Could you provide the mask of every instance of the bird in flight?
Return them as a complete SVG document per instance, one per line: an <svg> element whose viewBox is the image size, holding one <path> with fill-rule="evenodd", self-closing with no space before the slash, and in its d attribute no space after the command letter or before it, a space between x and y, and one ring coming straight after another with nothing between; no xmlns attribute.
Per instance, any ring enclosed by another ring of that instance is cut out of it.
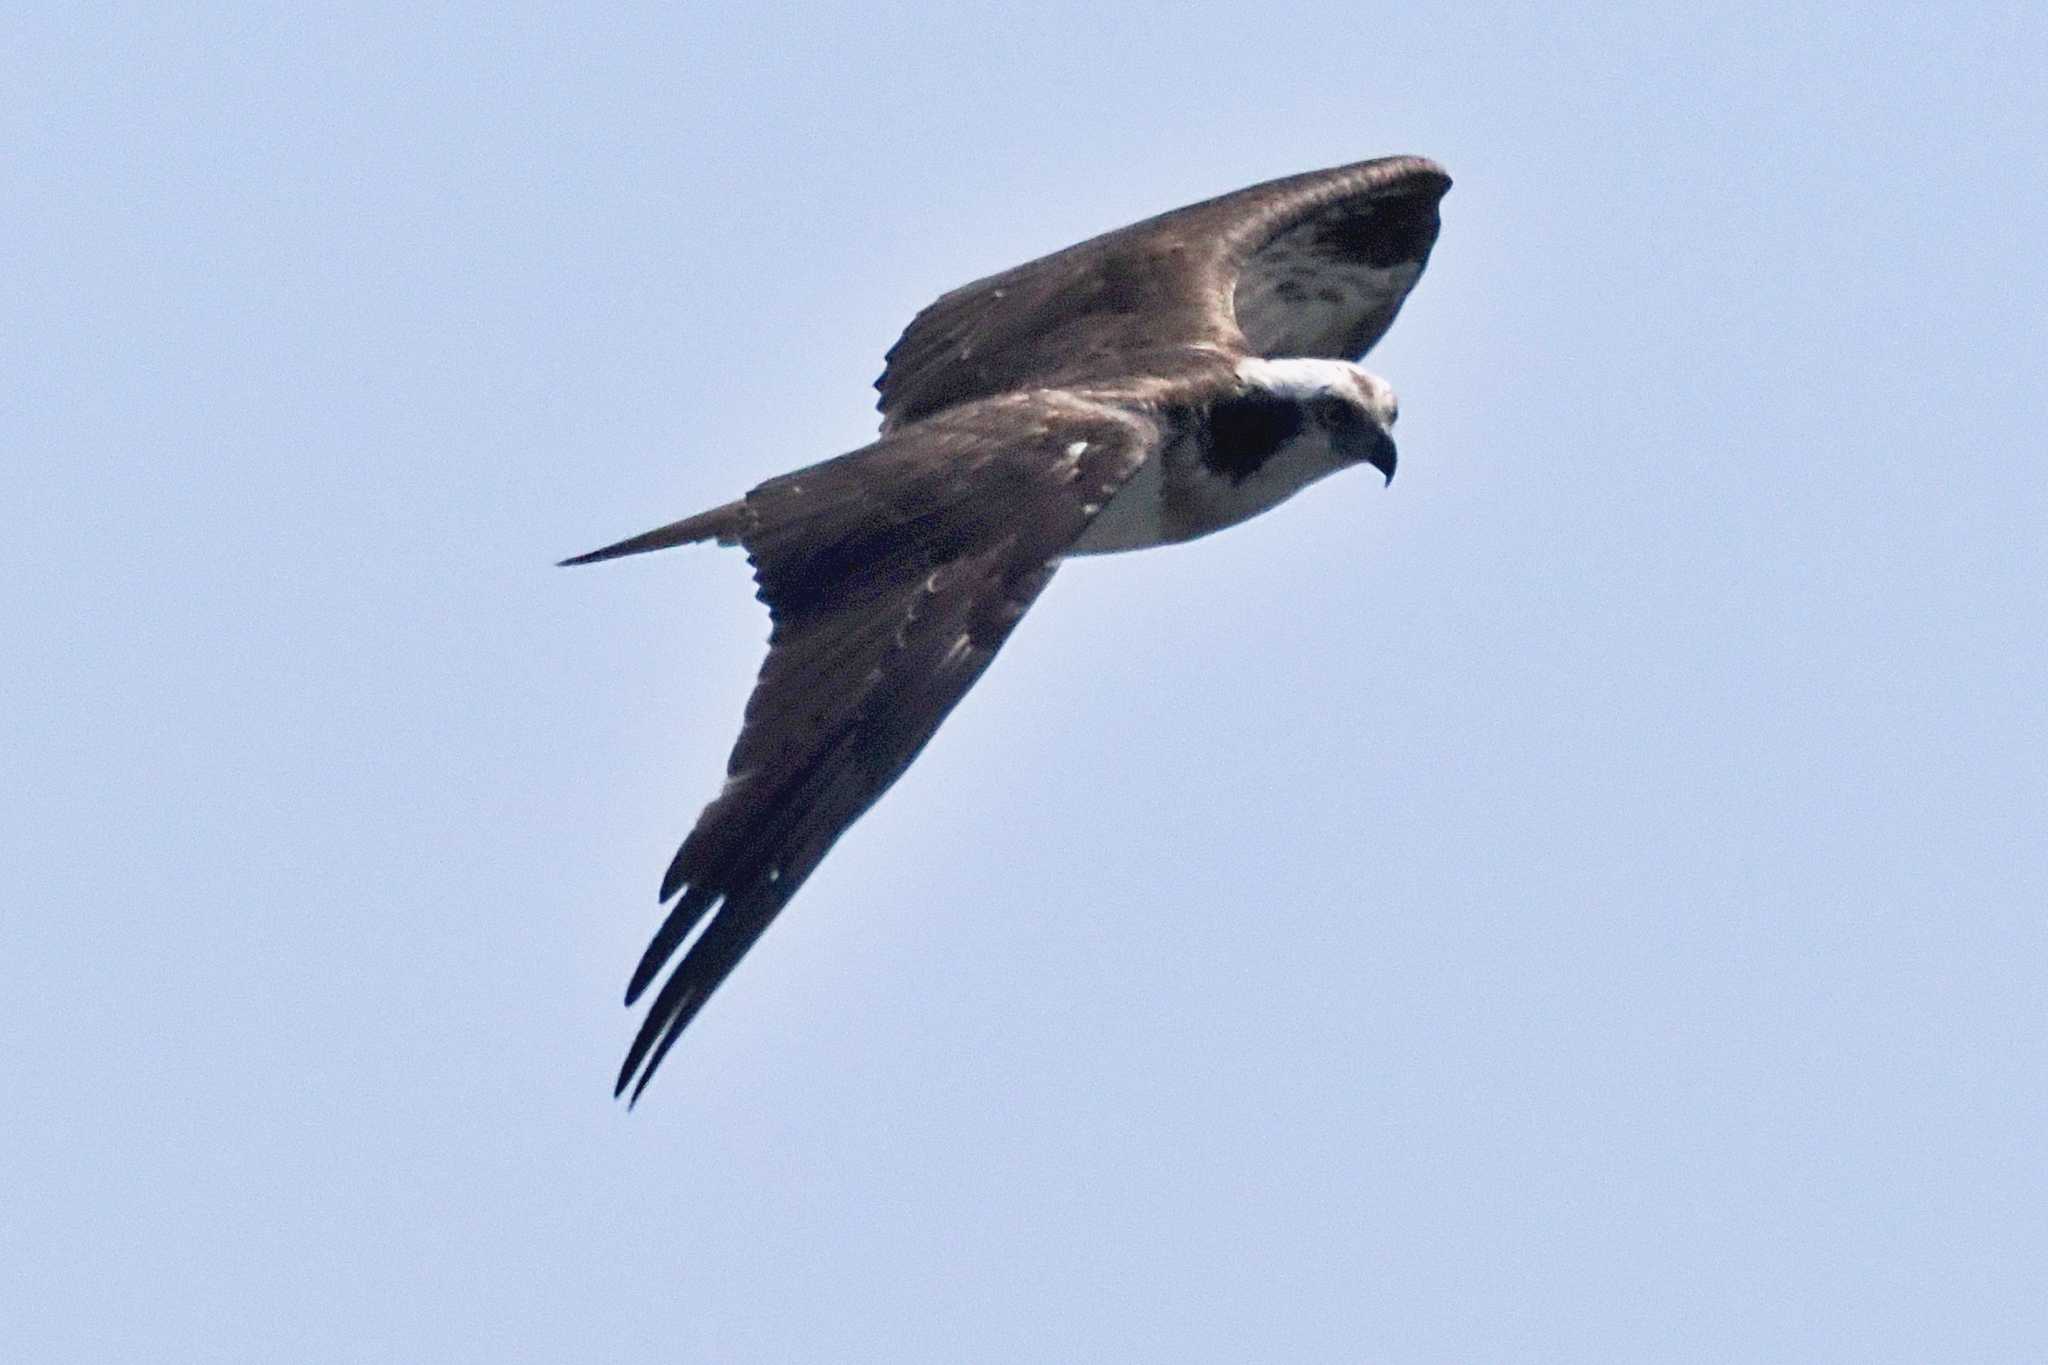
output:
<svg viewBox="0 0 2048 1365"><path fill-rule="evenodd" d="M1450 178L1431 160L1388 157L1267 182L1139 222L949 292L919 313L889 353L878 381L881 436L870 445L762 483L737 500L567 561L577 565L702 541L745 549L772 620L769 647L719 794L703 811L660 881L666 916L630 978L625 1002L634 1005L690 941L655 995L622 1064L614 1091L637 1100L678 1036L854 821L896 781L983 671L1066 556L1142 549L1197 538L1266 511L1327 474L1367 464L1392 481L1396 401L1389 384L1356 364L1385 333L1426 264Z"/></svg>

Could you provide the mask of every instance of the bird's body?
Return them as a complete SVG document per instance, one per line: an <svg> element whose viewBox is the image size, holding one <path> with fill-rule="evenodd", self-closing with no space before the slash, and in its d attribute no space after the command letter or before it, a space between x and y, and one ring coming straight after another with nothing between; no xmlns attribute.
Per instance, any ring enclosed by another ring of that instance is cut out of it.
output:
<svg viewBox="0 0 2048 1365"><path fill-rule="evenodd" d="M617 1085L639 1095L675 1038L850 824L894 782L987 664L1065 556L1135 550L1197 538L1266 511L1318 479L1361 463L1393 475L1393 390L1354 363L1383 334L1427 261L1448 176L1422 158L1388 158L1268 183L1162 215L953 291L920 313L891 352L879 388L883 436L853 452L763 483L739 500L567 562L580 563L704 540L745 547L773 621L769 650L720 794L705 810L663 877L661 900L677 898L628 985L630 1005L689 940L630 1048Z"/></svg>

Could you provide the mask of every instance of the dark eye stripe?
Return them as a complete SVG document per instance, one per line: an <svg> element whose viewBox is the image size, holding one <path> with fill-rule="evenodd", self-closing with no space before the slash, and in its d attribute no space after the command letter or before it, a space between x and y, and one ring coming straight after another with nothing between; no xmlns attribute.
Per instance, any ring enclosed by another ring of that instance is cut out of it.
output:
<svg viewBox="0 0 2048 1365"><path fill-rule="evenodd" d="M1261 396L1219 400L1210 412L1210 444L1204 458L1209 468L1237 483L1254 474L1280 447L1300 431L1304 418L1303 408L1297 401Z"/></svg>
<svg viewBox="0 0 2048 1365"><path fill-rule="evenodd" d="M1334 430L1347 423L1353 419L1354 409L1340 399L1332 397L1325 397L1314 400L1312 407L1316 420L1325 427Z"/></svg>

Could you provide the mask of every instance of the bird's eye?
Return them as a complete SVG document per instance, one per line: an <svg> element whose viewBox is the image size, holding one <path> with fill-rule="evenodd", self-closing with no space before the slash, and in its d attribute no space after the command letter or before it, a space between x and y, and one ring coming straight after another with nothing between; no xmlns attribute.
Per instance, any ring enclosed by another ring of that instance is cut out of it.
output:
<svg viewBox="0 0 2048 1365"><path fill-rule="evenodd" d="M1314 399L1310 405L1315 420L1326 429L1336 429L1348 423L1352 417L1351 407L1341 399L1327 396Z"/></svg>

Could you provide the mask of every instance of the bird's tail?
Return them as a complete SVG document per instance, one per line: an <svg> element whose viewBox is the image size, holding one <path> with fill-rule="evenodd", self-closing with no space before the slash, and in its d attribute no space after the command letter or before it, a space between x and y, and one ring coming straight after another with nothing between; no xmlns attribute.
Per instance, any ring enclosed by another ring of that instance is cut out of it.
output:
<svg viewBox="0 0 2048 1365"><path fill-rule="evenodd" d="M560 566L581 565L693 543L714 540L728 546L737 544L745 522L745 505L743 501L734 501L702 513L660 527L593 551L560 561Z"/></svg>

